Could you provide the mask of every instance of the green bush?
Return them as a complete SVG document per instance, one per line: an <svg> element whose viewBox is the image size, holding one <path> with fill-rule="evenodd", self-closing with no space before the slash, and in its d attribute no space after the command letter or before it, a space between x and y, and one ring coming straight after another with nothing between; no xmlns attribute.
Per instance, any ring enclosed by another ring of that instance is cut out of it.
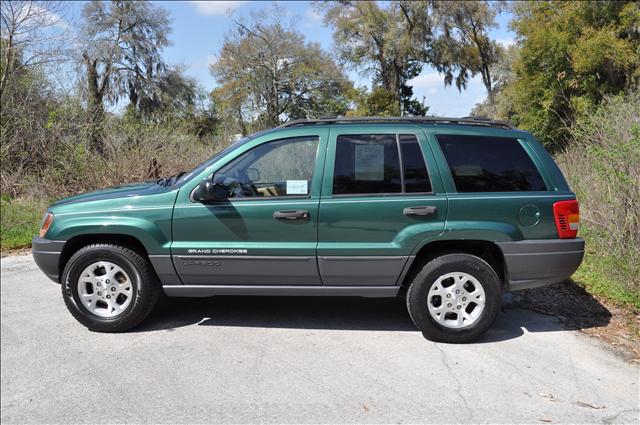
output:
<svg viewBox="0 0 640 425"><path fill-rule="evenodd" d="M634 93L625 96L620 95L606 98L600 107L593 113L582 118L570 129L571 144L558 158L558 162L581 203L581 217L584 227L581 232L587 239L587 252L584 263L577 275L590 292L606 296L622 304L631 304L640 309L640 94Z"/></svg>

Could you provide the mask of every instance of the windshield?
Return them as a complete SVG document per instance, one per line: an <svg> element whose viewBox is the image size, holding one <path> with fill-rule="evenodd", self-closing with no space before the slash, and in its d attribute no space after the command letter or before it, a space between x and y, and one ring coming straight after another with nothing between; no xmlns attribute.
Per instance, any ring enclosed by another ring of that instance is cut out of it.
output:
<svg viewBox="0 0 640 425"><path fill-rule="evenodd" d="M248 142L265 133L265 130L245 137L234 142L213 156L197 166L195 168L179 177L175 184L180 184L187 181L193 177L198 175L208 168L212 164L232 150Z"/></svg>

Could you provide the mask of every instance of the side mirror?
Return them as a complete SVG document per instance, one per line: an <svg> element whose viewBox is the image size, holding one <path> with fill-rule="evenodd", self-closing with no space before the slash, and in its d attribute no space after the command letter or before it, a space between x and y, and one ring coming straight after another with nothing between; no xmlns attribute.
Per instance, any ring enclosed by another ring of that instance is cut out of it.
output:
<svg viewBox="0 0 640 425"><path fill-rule="evenodd" d="M204 179L198 186L193 193L193 200L197 202L206 203L223 200L227 199L229 194L228 190L223 186L218 183L214 183L211 179Z"/></svg>

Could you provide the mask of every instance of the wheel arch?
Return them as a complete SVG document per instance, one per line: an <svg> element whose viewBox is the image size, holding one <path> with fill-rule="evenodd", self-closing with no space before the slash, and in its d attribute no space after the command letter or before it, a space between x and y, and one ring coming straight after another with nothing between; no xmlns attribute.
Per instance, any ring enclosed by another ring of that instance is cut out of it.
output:
<svg viewBox="0 0 640 425"><path fill-rule="evenodd" d="M443 240L430 242L421 247L407 265L408 269L399 285L406 289L417 273L430 261L442 255L457 253L468 254L476 256L487 262L494 270L498 276L502 284L502 288L505 289L508 281L507 276L507 272L504 257L502 251L498 245L492 241L482 240Z"/></svg>
<svg viewBox="0 0 640 425"><path fill-rule="evenodd" d="M84 247L92 244L105 243L119 245L131 249L145 258L149 258L147 249L140 240L133 236L125 234L107 234L86 234L77 236L70 239L66 242L61 253L59 263L59 276L61 277L68 261L75 252Z"/></svg>

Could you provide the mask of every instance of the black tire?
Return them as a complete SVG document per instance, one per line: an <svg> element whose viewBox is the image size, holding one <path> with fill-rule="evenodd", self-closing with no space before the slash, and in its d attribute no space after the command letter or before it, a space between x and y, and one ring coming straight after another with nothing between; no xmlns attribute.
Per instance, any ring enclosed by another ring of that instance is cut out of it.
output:
<svg viewBox="0 0 640 425"><path fill-rule="evenodd" d="M139 324L147 317L154 307L161 289L155 273L147 259L134 251L122 246L107 244L93 244L80 249L70 258L65 267L62 277L62 293L66 306L75 319L92 331L101 332L121 332L131 329ZM108 261L121 267L128 275L132 284L132 299L127 308L121 313L114 317L102 317L93 313L80 302L80 296L78 292L77 283L83 270L93 263L100 261Z"/></svg>
<svg viewBox="0 0 640 425"><path fill-rule="evenodd" d="M473 341L486 332L496 318L501 306L501 281L491 266L481 258L467 254L447 254L436 258L427 263L411 282L406 297L408 311L414 323L427 339L438 342L457 343L464 343ZM431 287L439 277L451 272L464 272L476 278L481 285L485 293L485 306L476 321L465 327L459 328L452 328L441 325L431 315L428 310L428 294Z"/></svg>

